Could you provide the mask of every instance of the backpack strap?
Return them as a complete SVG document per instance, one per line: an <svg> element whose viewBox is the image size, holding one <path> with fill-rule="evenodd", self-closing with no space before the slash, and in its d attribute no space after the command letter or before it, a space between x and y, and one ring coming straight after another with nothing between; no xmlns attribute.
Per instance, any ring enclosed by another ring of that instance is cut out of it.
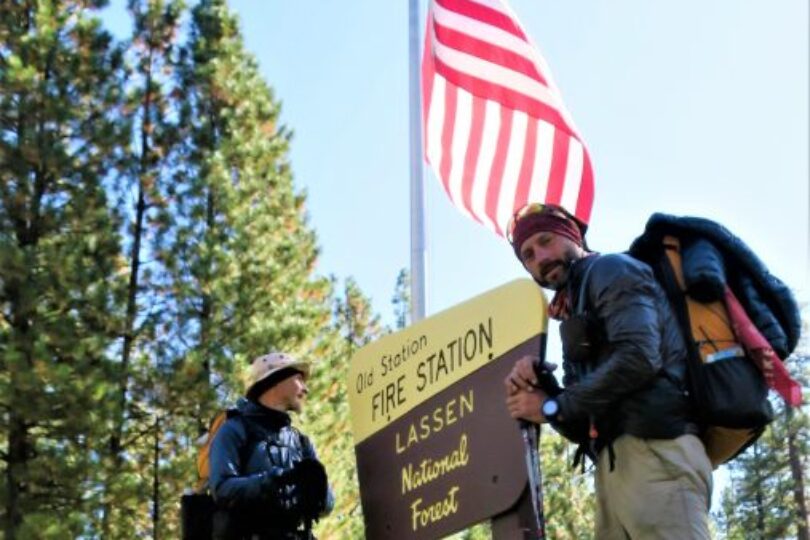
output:
<svg viewBox="0 0 810 540"><path fill-rule="evenodd" d="M245 442L239 450L240 469L240 473L244 474L248 459L253 448L253 444L264 439L266 435L258 429L253 422L243 415L238 410L234 410L234 414L230 417L238 420L244 428L246 436Z"/></svg>
<svg viewBox="0 0 810 540"><path fill-rule="evenodd" d="M573 312L576 315L584 313L587 294L588 279L592 269L596 261L594 259L585 269L580 284L578 293L576 306Z"/></svg>

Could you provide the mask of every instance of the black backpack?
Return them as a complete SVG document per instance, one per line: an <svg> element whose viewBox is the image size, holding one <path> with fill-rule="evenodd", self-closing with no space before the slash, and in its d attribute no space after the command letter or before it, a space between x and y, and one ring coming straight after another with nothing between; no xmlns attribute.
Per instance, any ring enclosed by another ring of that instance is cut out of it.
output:
<svg viewBox="0 0 810 540"><path fill-rule="evenodd" d="M645 233L632 244L630 254L651 266L675 313L687 345L687 381L695 416L702 426L702 439L714 468L733 459L759 438L774 417L764 377L737 340L722 296L726 285L739 288L741 280L753 288L762 304L747 308L760 319L770 315L764 335L781 358L786 357L797 344L800 319L798 308L789 289L772 275L744 243L718 224L701 218L684 218L655 214L648 223ZM718 268L727 270L728 275L712 275ZM756 326L762 331L762 322L755 320Z"/></svg>

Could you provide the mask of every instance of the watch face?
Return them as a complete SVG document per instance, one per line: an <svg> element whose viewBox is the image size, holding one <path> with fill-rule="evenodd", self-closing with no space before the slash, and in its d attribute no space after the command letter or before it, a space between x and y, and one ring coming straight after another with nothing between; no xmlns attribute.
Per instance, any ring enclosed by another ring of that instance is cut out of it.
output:
<svg viewBox="0 0 810 540"><path fill-rule="evenodd" d="M542 408L543 414L548 417L556 415L558 411L558 405L557 401L553 399L548 399L550 400L545 401Z"/></svg>

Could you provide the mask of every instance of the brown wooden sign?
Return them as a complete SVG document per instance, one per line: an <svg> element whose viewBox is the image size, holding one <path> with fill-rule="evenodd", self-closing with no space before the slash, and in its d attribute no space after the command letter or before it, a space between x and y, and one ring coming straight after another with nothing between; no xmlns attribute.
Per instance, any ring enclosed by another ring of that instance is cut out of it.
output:
<svg viewBox="0 0 810 540"><path fill-rule="evenodd" d="M487 519L512 507L526 488L527 476L523 443L516 422L510 418L505 407L503 381L516 360L524 354L538 354L545 325L545 303L535 283L522 279L391 335L360 351L353 361L350 377L354 387L350 395L361 496L367 539L412 538L438 538ZM429 387L443 380L446 384L434 392ZM398 351L398 362L388 351Z"/></svg>

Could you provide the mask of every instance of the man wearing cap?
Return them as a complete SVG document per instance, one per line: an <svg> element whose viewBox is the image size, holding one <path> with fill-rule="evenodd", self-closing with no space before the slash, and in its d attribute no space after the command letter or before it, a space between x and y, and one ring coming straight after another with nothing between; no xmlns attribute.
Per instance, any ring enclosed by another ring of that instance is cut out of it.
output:
<svg viewBox="0 0 810 540"><path fill-rule="evenodd" d="M291 425L290 411L301 412L307 392L306 379L309 373L309 364L284 353L274 352L257 358L251 363L246 398L238 400L236 408L228 411L228 419L217 432L211 446L209 485L219 509L214 518L214 537L222 539L279 540L313 538L310 529L312 521L330 512L334 503L324 468L318 460L313 446L308 438Z"/></svg>
<svg viewBox="0 0 810 540"><path fill-rule="evenodd" d="M669 303L648 266L624 254L600 255L589 251L583 237L585 227L558 206L531 205L516 214L510 226L510 241L519 260L539 285L556 292L549 306L549 315L559 321L563 348L564 388L560 388L548 370L554 366L541 364L537 357L520 358L505 381L510 416L540 423L549 422L558 432L579 445L578 458L587 455L596 462L595 481L597 500L596 539L709 539L708 516L712 486L711 465L699 438L697 425L692 421L686 389L686 348Z"/></svg>

